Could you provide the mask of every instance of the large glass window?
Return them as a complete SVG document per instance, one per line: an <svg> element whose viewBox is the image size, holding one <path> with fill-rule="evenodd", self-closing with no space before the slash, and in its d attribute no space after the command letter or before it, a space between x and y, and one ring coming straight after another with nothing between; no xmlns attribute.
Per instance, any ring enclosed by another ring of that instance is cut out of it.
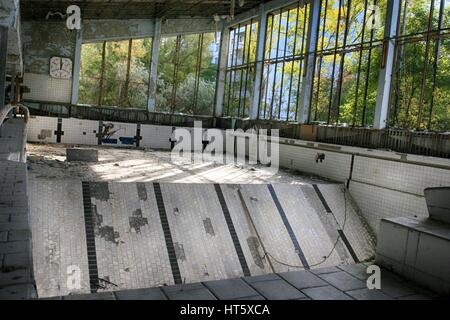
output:
<svg viewBox="0 0 450 320"><path fill-rule="evenodd" d="M205 34L182 35L171 37L166 37L161 40L160 51L158 63L158 75L156 105L156 111L204 115L211 115L213 111L216 83L219 48L218 44L219 40L219 34L213 33L203 33Z"/></svg>
<svg viewBox="0 0 450 320"><path fill-rule="evenodd" d="M127 108L147 108L148 84L152 39L148 38L144 39L133 39L121 41L107 41L99 43L82 44L79 95L79 103L102 106L115 106Z"/></svg>
<svg viewBox="0 0 450 320"><path fill-rule="evenodd" d="M249 116L249 112L253 93L253 86L255 74L256 51L256 47L258 31L258 24L252 20L241 24L230 29L230 34L228 46L228 56L225 87L224 106L224 114L228 116L244 118Z"/></svg>
<svg viewBox="0 0 450 320"><path fill-rule="evenodd" d="M391 91L389 121L391 127L443 130L450 130L450 109L449 105L450 91L450 0L401 0L401 8L398 29L398 38L396 48L396 62L394 68Z"/></svg>
<svg viewBox="0 0 450 320"><path fill-rule="evenodd" d="M320 12L318 42L310 117L311 121L332 124L344 123L353 126L365 126L373 124L377 92L379 70L384 34L384 25L387 0L323 0L321 5Z"/></svg>
<svg viewBox="0 0 450 320"><path fill-rule="evenodd" d="M267 23L265 48L264 65L260 100L259 117L267 119L292 120L297 120L302 74L305 64L306 42L309 14L309 8L308 4L303 2L291 7L285 8L269 14Z"/></svg>
<svg viewBox="0 0 450 320"><path fill-rule="evenodd" d="M88 44L83 44L81 52L80 76L79 87L79 103L94 105L100 105L101 99L99 99L100 85L101 79L103 78L101 73L103 60L102 58L103 48L106 43L92 43Z"/></svg>

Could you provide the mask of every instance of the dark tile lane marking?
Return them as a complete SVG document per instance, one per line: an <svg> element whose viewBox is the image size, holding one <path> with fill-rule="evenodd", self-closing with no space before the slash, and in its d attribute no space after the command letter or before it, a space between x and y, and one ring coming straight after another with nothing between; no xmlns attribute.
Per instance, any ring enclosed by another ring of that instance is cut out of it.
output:
<svg viewBox="0 0 450 320"><path fill-rule="evenodd" d="M345 235L344 231L341 229L337 229L338 233L342 241L346 247L348 251L352 257L355 263L359 263L360 262L352 246ZM327 212L333 214L333 213L328 204L322 193L316 184L313 184L313 187L317 194L324 207ZM336 223L339 225L337 221L336 219Z"/></svg>
<svg viewBox="0 0 450 320"><path fill-rule="evenodd" d="M90 293L96 293L99 287L99 282L97 260L95 240L94 223L94 218L92 208L91 197L90 182L82 182L82 189L83 201L84 213L85 229L87 250L88 264L89 273L90 289Z"/></svg>
<svg viewBox="0 0 450 320"><path fill-rule="evenodd" d="M240 263L244 274L244 276L251 276L251 274L243 252L240 242L233 223L224 195L219 184L214 184L215 190L217 194L229 231Z"/></svg>
<svg viewBox="0 0 450 320"><path fill-rule="evenodd" d="M299 257L301 262L305 269L309 269L309 265L303 251L300 246L299 242L298 241L288 220L283 208L282 207L280 202L272 185L268 185L268 188L275 204L281 217L290 237L293 244L295 248L296 252Z"/></svg>
<svg viewBox="0 0 450 320"><path fill-rule="evenodd" d="M160 217L162 228L164 235L168 254L173 276L175 284L182 284L182 279L180 271L178 264L176 252L171 233L163 198L160 185L159 183L153 183L155 196Z"/></svg>

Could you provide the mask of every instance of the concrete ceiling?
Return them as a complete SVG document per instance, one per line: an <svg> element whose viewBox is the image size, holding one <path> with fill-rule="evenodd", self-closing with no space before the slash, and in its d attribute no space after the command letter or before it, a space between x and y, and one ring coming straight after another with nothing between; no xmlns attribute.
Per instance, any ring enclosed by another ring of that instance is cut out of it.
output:
<svg viewBox="0 0 450 320"><path fill-rule="evenodd" d="M65 13L67 7L73 4L77 5L81 8L82 14L82 19L146 19L158 17L172 18L185 17L211 17L215 14L224 15L230 15L231 0L21 0L21 13L23 19L44 20L50 10ZM239 4L240 0L236 0L235 11L235 15L255 7L268 0L244 0L242 8Z"/></svg>

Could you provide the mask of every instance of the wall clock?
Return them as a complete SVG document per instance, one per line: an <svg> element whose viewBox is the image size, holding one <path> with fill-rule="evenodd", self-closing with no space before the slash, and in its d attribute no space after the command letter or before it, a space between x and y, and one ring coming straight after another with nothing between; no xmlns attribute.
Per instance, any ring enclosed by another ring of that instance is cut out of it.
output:
<svg viewBox="0 0 450 320"><path fill-rule="evenodd" d="M64 79L71 79L72 77L72 63L71 59L62 57L52 57L50 60L50 76L55 78Z"/></svg>

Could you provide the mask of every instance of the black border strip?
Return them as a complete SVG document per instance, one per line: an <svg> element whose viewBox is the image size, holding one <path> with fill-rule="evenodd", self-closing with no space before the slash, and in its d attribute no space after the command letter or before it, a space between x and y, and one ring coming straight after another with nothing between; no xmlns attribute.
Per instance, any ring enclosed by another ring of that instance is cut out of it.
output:
<svg viewBox="0 0 450 320"><path fill-rule="evenodd" d="M320 190L316 184L312 184L313 187L316 193L324 207L327 213L332 213L332 211L329 206L323 195Z"/></svg>
<svg viewBox="0 0 450 320"><path fill-rule="evenodd" d="M353 259L355 263L359 263L360 262L352 246L345 235L344 231L341 229L337 229L338 233L343 242ZM313 187L320 200L324 207L327 212L333 214L327 202L322 193L316 184L313 184Z"/></svg>
<svg viewBox="0 0 450 320"><path fill-rule="evenodd" d="M351 180L352 180L353 172L354 168L355 156L354 153L351 157L351 162L350 167L349 178L347 180L346 188L349 189Z"/></svg>
<svg viewBox="0 0 450 320"><path fill-rule="evenodd" d="M90 182L82 182L82 189L83 201L84 213L85 229L86 237L87 253L89 273L90 289L90 293L96 293L99 287L99 282L97 260L95 240L94 224L92 208L91 197Z"/></svg>
<svg viewBox="0 0 450 320"><path fill-rule="evenodd" d="M135 139L135 143L136 147L140 147L140 141L142 140L141 131L141 124L139 123L137 123L136 128L136 136L134 137Z"/></svg>
<svg viewBox="0 0 450 320"><path fill-rule="evenodd" d="M102 137L103 131L103 121L99 121L98 123L98 127L97 138L98 139L97 143L98 145L102 145L103 135Z"/></svg>
<svg viewBox="0 0 450 320"><path fill-rule="evenodd" d="M56 136L56 141L57 143L61 143L61 138L63 134L64 136L64 131L62 131L62 118L58 118L57 121L57 130L54 131L54 133Z"/></svg>
<svg viewBox="0 0 450 320"><path fill-rule="evenodd" d="M219 199L220 204L231 236L237 255L243 271L244 276L251 276L251 274L247 263L238 237L235 228L225 199L223 193L219 184L214 184L215 190Z"/></svg>
<svg viewBox="0 0 450 320"><path fill-rule="evenodd" d="M283 208L282 207L271 183L268 187L268 188L274 201L280 215L287 230L292 242L301 261L305 269L310 269L310 268L303 251L301 248L299 243L288 220Z"/></svg>
<svg viewBox="0 0 450 320"><path fill-rule="evenodd" d="M154 191L158 209L160 216L161 224L164 234L166 245L170 263L175 284L182 284L182 279L178 264L172 237L165 207L160 185L159 183L153 183Z"/></svg>
<svg viewBox="0 0 450 320"><path fill-rule="evenodd" d="M349 252L353 259L355 263L359 263L360 262L356 254L356 253L345 235L343 231L344 230L339 229L337 230L341 238Z"/></svg>

